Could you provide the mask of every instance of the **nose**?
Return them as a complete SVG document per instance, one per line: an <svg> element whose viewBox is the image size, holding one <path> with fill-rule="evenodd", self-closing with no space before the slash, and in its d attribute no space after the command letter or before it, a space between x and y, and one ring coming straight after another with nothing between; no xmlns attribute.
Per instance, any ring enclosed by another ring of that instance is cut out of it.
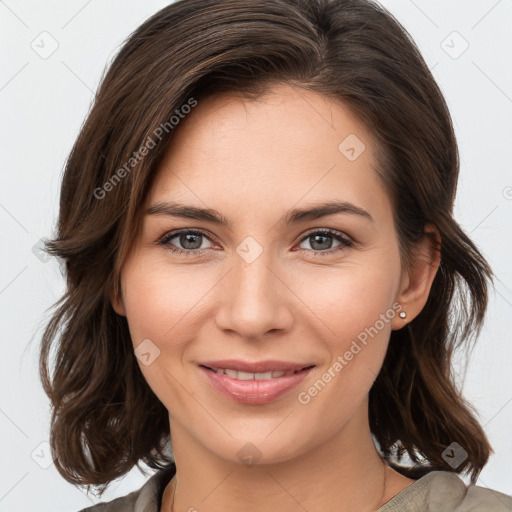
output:
<svg viewBox="0 0 512 512"><path fill-rule="evenodd" d="M236 332L240 336L248 340L257 340L270 331L288 331L293 323L293 309L291 301L298 300L290 288L282 269L273 264L268 251L264 251L256 260L249 263L236 254L233 260L233 268L225 277L219 285L220 302L216 316L216 324L219 329Z"/></svg>

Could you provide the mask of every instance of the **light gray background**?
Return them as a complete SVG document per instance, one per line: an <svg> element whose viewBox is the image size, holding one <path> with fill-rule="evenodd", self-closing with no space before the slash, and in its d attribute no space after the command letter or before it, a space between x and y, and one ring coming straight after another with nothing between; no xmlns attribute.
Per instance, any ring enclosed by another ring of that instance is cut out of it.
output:
<svg viewBox="0 0 512 512"><path fill-rule="evenodd" d="M0 424L0 512L35 511L73 512L98 501L62 479L53 465L48 450L49 405L38 378L37 358L41 328L46 319L45 311L63 293L63 281L55 260L44 261L33 248L42 237L52 236L58 208L59 183L65 159L86 115L105 65L115 54L125 37L148 17L168 3L163 1L69 1L0 0L1 67L0 71L1 143L0 222L2 249L0 256L0 309L2 338ZM435 1L387 0L382 2L404 25L416 41L440 85L452 112L461 155L461 177L456 205L456 219L479 246L498 276L496 291L492 293L487 321L472 356L465 380L458 376L468 400L475 406L495 451L477 483L512 495L511 452L512 397L510 321L512 314L511 236L512 216L511 127L512 107L512 0ZM147 478L136 468L125 478L113 483L102 499L109 500L140 487ZM52 55L47 55L55 44L59 46Z"/></svg>

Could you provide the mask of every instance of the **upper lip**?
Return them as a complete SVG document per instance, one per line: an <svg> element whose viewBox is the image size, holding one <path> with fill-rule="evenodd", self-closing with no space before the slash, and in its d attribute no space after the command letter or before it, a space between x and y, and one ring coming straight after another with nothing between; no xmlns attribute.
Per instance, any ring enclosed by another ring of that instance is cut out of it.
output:
<svg viewBox="0 0 512 512"><path fill-rule="evenodd" d="M311 363L300 363L275 360L267 360L251 362L246 361L229 359L230 360L206 361L199 364L212 369L229 369L251 373L262 373L270 371L294 371L301 370L315 365Z"/></svg>

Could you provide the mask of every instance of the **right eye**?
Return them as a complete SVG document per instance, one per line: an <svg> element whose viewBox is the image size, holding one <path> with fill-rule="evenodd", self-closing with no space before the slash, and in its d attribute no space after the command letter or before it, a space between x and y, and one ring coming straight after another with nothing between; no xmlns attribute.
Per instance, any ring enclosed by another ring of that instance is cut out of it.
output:
<svg viewBox="0 0 512 512"><path fill-rule="evenodd" d="M167 233L159 239L158 244L164 246L164 248L179 255L190 256L199 256L205 253L201 239L204 238L211 240L203 231L195 229L183 229L175 231ZM182 248L176 246L170 241L177 239Z"/></svg>

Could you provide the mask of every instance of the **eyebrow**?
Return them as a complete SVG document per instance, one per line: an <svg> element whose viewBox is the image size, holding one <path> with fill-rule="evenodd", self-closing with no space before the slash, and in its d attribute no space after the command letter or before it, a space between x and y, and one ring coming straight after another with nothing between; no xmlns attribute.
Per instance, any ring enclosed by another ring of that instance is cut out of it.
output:
<svg viewBox="0 0 512 512"><path fill-rule="evenodd" d="M374 223L374 220L368 211L352 203L344 201L332 201L313 205L309 207L295 208L288 211L280 220L287 225L296 224L307 221L315 220L327 216L342 213L360 216ZM176 202L160 201L150 206L147 210L146 215L164 215L208 222L229 228L230 224L228 219L216 210L207 208L200 208L181 204Z"/></svg>

